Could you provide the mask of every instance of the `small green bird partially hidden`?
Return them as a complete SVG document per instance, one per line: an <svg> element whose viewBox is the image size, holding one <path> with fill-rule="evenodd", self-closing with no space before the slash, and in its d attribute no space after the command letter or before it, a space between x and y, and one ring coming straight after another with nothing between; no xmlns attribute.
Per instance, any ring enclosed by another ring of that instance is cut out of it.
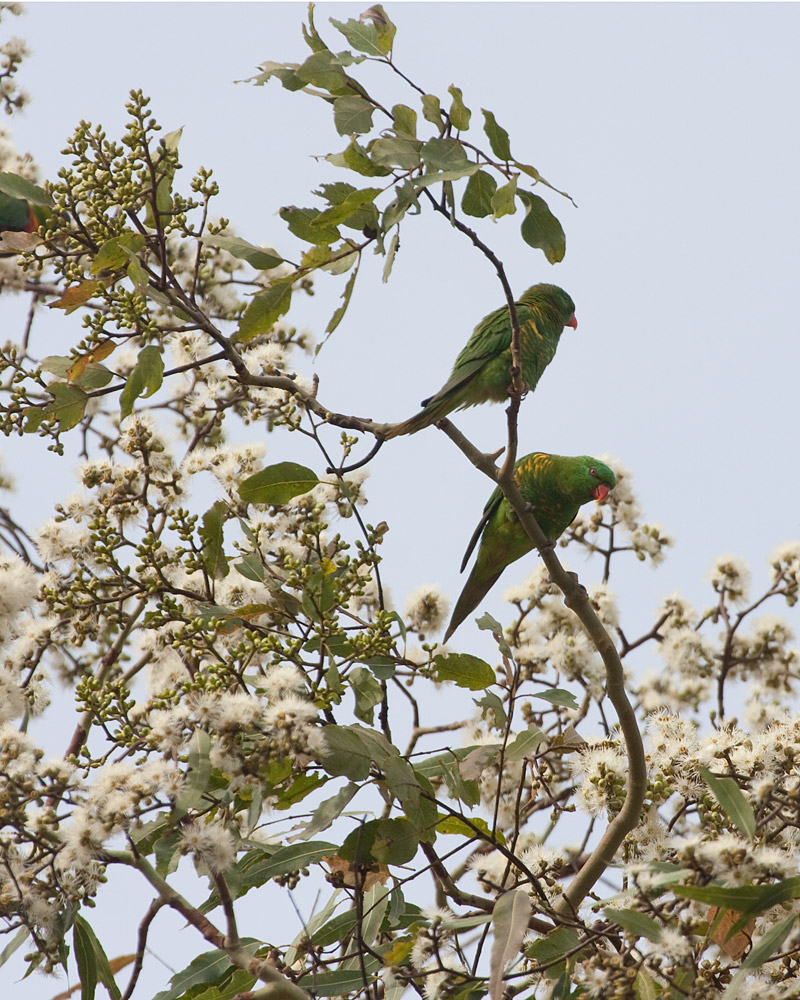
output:
<svg viewBox="0 0 800 1000"><path fill-rule="evenodd" d="M27 200L15 198L5 193L0 190L0 233L7 231L14 232L35 232L46 219L46 211L40 206L30 204ZM0 253L0 257L8 257L16 255L12 253Z"/></svg>
<svg viewBox="0 0 800 1000"><path fill-rule="evenodd" d="M552 541L556 540L576 517L580 506L592 500L603 501L616 483L614 474L608 466L589 456L568 457L541 453L532 453L518 460L515 467L515 481L525 501L532 505L534 516L545 535ZM498 487L487 503L481 520L470 541L461 566L462 572L479 538L480 544L475 564L455 607L443 641L446 642L469 613L474 610L508 565L532 550L533 544L507 500Z"/></svg>
<svg viewBox="0 0 800 1000"><path fill-rule="evenodd" d="M487 402L502 402L507 400L510 380L512 329L507 305L491 313L480 321L466 345L457 358L449 379L439 391L420 404L424 409L404 422L388 425L383 440L415 432L438 421L454 410ZM515 304L520 328L521 374L530 391L534 389L546 367L553 360L564 326L577 327L574 302L564 290L552 284L537 284L528 289Z"/></svg>

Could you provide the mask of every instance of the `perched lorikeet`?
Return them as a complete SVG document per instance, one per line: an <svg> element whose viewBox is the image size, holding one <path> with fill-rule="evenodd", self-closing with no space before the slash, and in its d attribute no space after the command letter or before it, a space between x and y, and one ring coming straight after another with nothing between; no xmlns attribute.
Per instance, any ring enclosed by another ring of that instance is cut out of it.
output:
<svg viewBox="0 0 800 1000"><path fill-rule="evenodd" d="M541 453L532 453L518 460L515 466L515 481L523 497L533 508L533 514L546 536L554 542L577 515L580 506L594 499L602 502L615 485L615 474L604 464L589 456L568 457ZM467 615L474 610L508 565L530 551L533 544L498 487L485 506L483 516L469 543L461 568L462 572L479 538L480 544L475 564L456 604L444 638L445 643Z"/></svg>
<svg viewBox="0 0 800 1000"><path fill-rule="evenodd" d="M437 393L421 402L422 410L407 420L390 426L382 437L386 439L415 432L434 423L454 410L487 402L502 402L507 399L510 380L512 330L508 307L502 307L482 319L458 357L448 381ZM544 370L554 357L564 326L577 327L574 304L570 296L559 287L549 284L537 284L525 291L516 304L521 336L520 341L522 378L531 391L535 388Z"/></svg>
<svg viewBox="0 0 800 1000"><path fill-rule="evenodd" d="M27 200L12 197L0 190L0 233L5 231L20 232L35 232L46 219L46 210L41 206L30 204ZM0 257L14 256L14 253L0 253Z"/></svg>

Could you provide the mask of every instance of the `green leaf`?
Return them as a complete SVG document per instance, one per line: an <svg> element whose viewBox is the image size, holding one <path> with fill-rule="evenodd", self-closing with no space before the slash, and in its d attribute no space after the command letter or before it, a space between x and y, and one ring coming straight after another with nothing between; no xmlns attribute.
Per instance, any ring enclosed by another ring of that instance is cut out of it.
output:
<svg viewBox="0 0 800 1000"><path fill-rule="evenodd" d="M318 354L330 334L332 334L338 326L343 318L349 305L359 268L356 267L349 278L341 297L342 301L334 312L329 321L325 331L326 336L316 348L315 354Z"/></svg>
<svg viewBox="0 0 800 1000"><path fill-rule="evenodd" d="M510 145L508 132L498 124L493 113L485 109L481 109L484 116L484 131L489 139L490 145L494 154L498 159L506 162L511 159Z"/></svg>
<svg viewBox="0 0 800 1000"><path fill-rule="evenodd" d="M392 235L386 255L382 278L383 283L387 283L392 270L397 251L400 245L399 234L396 230Z"/></svg>
<svg viewBox="0 0 800 1000"><path fill-rule="evenodd" d="M451 84L447 89L453 99L449 113L450 121L457 130L464 131L468 129L472 112L463 104L461 89Z"/></svg>
<svg viewBox="0 0 800 1000"><path fill-rule="evenodd" d="M102 245L92 261L90 268L91 274L98 274L105 270L114 271L126 266L130 258L128 251L136 254L146 245L146 239L142 234L131 232L127 232L108 240Z"/></svg>
<svg viewBox="0 0 800 1000"><path fill-rule="evenodd" d="M479 788L475 780L468 780L463 776L458 763L467 757L474 748L457 748L443 754L437 755L421 762L415 763L414 770L419 776L428 779L443 777L452 798L462 802L469 807L477 805L480 800Z"/></svg>
<svg viewBox="0 0 800 1000"><path fill-rule="evenodd" d="M485 834L487 838L491 838L491 831L487 822L482 817L472 816L468 817L469 823L457 815L447 815L437 822L437 832L447 835L456 835L474 840L477 836L475 827Z"/></svg>
<svg viewBox="0 0 800 1000"><path fill-rule="evenodd" d="M309 841L290 845L279 849L270 856L263 857L247 867L242 884L251 887L258 887L273 878L285 875L321 862L323 857L336 852L336 845L328 842Z"/></svg>
<svg viewBox="0 0 800 1000"><path fill-rule="evenodd" d="M354 138L342 154L329 154L326 159L338 166L344 166L364 176L388 176L391 172L388 168L375 164Z"/></svg>
<svg viewBox="0 0 800 1000"><path fill-rule="evenodd" d="M384 167L398 167L405 170L414 169L420 165L420 150L423 146L419 141L390 136L378 139L370 146L370 157L376 165Z"/></svg>
<svg viewBox="0 0 800 1000"><path fill-rule="evenodd" d="M180 847L183 836L179 830L173 829L156 840L154 850L157 873L164 877L176 871L181 858Z"/></svg>
<svg viewBox="0 0 800 1000"><path fill-rule="evenodd" d="M199 534L203 544L202 555L205 568L212 579L223 579L229 574L229 568L223 546L223 528L228 506L224 500L218 500L204 513Z"/></svg>
<svg viewBox="0 0 800 1000"><path fill-rule="evenodd" d="M411 108L403 104L395 104L392 109L392 115L395 132L402 133L412 138L417 138L417 113Z"/></svg>
<svg viewBox="0 0 800 1000"><path fill-rule="evenodd" d="M169 153L176 153L182 136L182 127L164 135L159 141L158 150L153 158L157 169L155 208L158 213L171 213L173 209L172 186L177 165L175 157L168 157ZM156 223L153 217L152 206L148 201L146 224L152 228L156 228Z"/></svg>
<svg viewBox="0 0 800 1000"><path fill-rule="evenodd" d="M419 214L420 210L417 191L411 182L407 181L395 188L396 197L387 207L383 213L382 226L384 232L388 232L392 227L400 222L410 208L414 206L417 210L415 214Z"/></svg>
<svg viewBox="0 0 800 1000"><path fill-rule="evenodd" d="M348 82L348 78L341 65L336 62L336 56L326 48L314 53L301 65L294 71L296 79L303 83L312 85L326 91L335 96L343 96L352 94L353 90Z"/></svg>
<svg viewBox="0 0 800 1000"><path fill-rule="evenodd" d="M530 724L525 732L520 733L507 747L504 756L507 761L515 761L520 760L532 753L546 738L544 733L534 724Z"/></svg>
<svg viewBox="0 0 800 1000"><path fill-rule="evenodd" d="M475 620L477 625L480 630L487 630L491 632L502 654L511 657L511 652L510 647L504 638L502 625L488 613L484 613L481 617Z"/></svg>
<svg viewBox="0 0 800 1000"><path fill-rule="evenodd" d="M354 713L358 719L372 726L374 709L382 701L383 693L381 686L370 670L359 666L352 669L349 675L349 679L355 698Z"/></svg>
<svg viewBox="0 0 800 1000"><path fill-rule="evenodd" d="M545 692L532 694L531 696L558 706L574 709L578 708L578 702L574 695L570 692L563 689L555 689Z"/></svg>
<svg viewBox="0 0 800 1000"><path fill-rule="evenodd" d="M498 759L501 747L497 744L491 745L487 744L471 748L461 761L458 767L463 778L469 781L476 780L481 777L486 767L492 766Z"/></svg>
<svg viewBox="0 0 800 1000"><path fill-rule="evenodd" d="M86 393L76 386L61 382L54 382L47 385L47 390L55 399L44 408L44 415L55 419L61 431L66 431L77 425L83 418L88 400Z"/></svg>
<svg viewBox="0 0 800 1000"><path fill-rule="evenodd" d="M380 863L388 865L400 865L408 863L413 860L419 845L419 837L416 829L406 818L399 818L382 819L378 821L372 847L372 852L376 860Z"/></svg>
<svg viewBox="0 0 800 1000"><path fill-rule="evenodd" d="M161 387L163 380L164 362L159 348L154 345L148 345L139 353L135 367L129 376L120 398L120 419L124 420L132 411L135 400L141 397L150 397Z"/></svg>
<svg viewBox="0 0 800 1000"><path fill-rule="evenodd" d="M507 718L503 703L497 694L492 691L486 691L483 697L475 700L475 704L479 706L482 710L483 715L494 728L502 730L505 729ZM488 716L494 716L494 722L492 723Z"/></svg>
<svg viewBox="0 0 800 1000"><path fill-rule="evenodd" d="M521 226L522 237L529 246L543 250L548 261L552 264L560 262L565 256L566 244L564 231L559 221L551 212L545 200L521 189L517 194L526 206L527 212Z"/></svg>
<svg viewBox="0 0 800 1000"><path fill-rule="evenodd" d="M279 215L286 223L290 231L300 239L313 244L332 244L340 239L340 234L337 228L329 226L312 228L312 222L321 214L320 210L313 208L299 208L295 206L287 206L279 209Z"/></svg>
<svg viewBox="0 0 800 1000"><path fill-rule="evenodd" d="M53 199L43 189L17 174L6 172L0 172L0 192L17 199L22 199L32 204L50 207Z"/></svg>
<svg viewBox="0 0 800 1000"><path fill-rule="evenodd" d="M446 182L456 180L475 174L479 168L477 163L465 161L460 167L450 170L436 171L438 170L428 171L422 175L413 178L413 184L416 189L428 187L438 183Z"/></svg>
<svg viewBox="0 0 800 1000"><path fill-rule="evenodd" d="M640 968L635 980L634 985L636 1000L657 1000L658 995L655 983L652 978L644 969Z"/></svg>
<svg viewBox="0 0 800 1000"><path fill-rule="evenodd" d="M442 126L442 118L440 102L438 96L431 94L423 94L422 99L423 117L428 121L438 127Z"/></svg>
<svg viewBox="0 0 800 1000"><path fill-rule="evenodd" d="M382 967L381 959L368 955L364 961L364 969L340 970L318 975L311 973L304 975L298 982L299 987L308 990L313 997L334 997L361 991L364 986L364 975L370 978Z"/></svg>
<svg viewBox="0 0 800 1000"><path fill-rule="evenodd" d="M396 31L396 27L387 14L381 4L374 4L360 15L362 21L370 20L378 32L378 42L382 53L387 55L391 52Z"/></svg>
<svg viewBox="0 0 800 1000"><path fill-rule="evenodd" d="M372 127L372 119L375 109L371 103L359 96L344 96L334 99L334 123L337 131L340 135L349 136L368 133Z"/></svg>
<svg viewBox="0 0 800 1000"><path fill-rule="evenodd" d="M558 959L573 951L578 947L579 941L577 934L573 929L566 927L558 927L545 936L529 944L524 949L527 956L538 964L546 966L544 971L546 978L552 982L560 978L566 971L566 962L558 962Z"/></svg>
<svg viewBox="0 0 800 1000"><path fill-rule="evenodd" d="M493 213L492 200L497 188L496 182L493 176L482 170L477 170L469 179L461 204L462 209L468 216L483 218Z"/></svg>
<svg viewBox="0 0 800 1000"><path fill-rule="evenodd" d="M234 564L234 567L240 575L249 580L260 583L264 583L266 575L266 571L259 555L255 552L251 552L242 557L241 561Z"/></svg>
<svg viewBox="0 0 800 1000"><path fill-rule="evenodd" d="M360 789L359 785L349 782L333 796L325 800L314 810L309 821L300 828L299 832L290 837L289 841L305 840L310 836L314 835L328 828L341 814L344 809Z"/></svg>
<svg viewBox="0 0 800 1000"><path fill-rule="evenodd" d="M104 365L97 363L87 365L85 369L76 377L72 381L73 384L88 392L105 386L114 378L114 373Z"/></svg>
<svg viewBox="0 0 800 1000"><path fill-rule="evenodd" d="M239 486L237 491L241 499L248 503L278 505L285 504L294 497L308 492L320 482L313 471L306 467L293 462L283 462L268 467L246 478Z"/></svg>
<svg viewBox="0 0 800 1000"><path fill-rule="evenodd" d="M320 213L317 217L310 222L311 231L319 229L323 230L327 227L334 227L347 222L362 209L372 204L374 200L382 191L378 188L368 188L364 189L354 189L339 203L334 205Z"/></svg>
<svg viewBox="0 0 800 1000"><path fill-rule="evenodd" d="M183 787L176 800L174 808L177 819L181 817L199 804L209 787L211 779L211 770L210 754L211 744L209 734L203 730L198 728L193 732L189 745L189 771Z"/></svg>
<svg viewBox="0 0 800 1000"><path fill-rule="evenodd" d="M66 356L49 355L41 360L39 366L42 370L54 374L60 379L67 379L70 371L74 363L74 359Z"/></svg>
<svg viewBox="0 0 800 1000"><path fill-rule="evenodd" d="M490 962L489 995L492 1000L502 1000L503 992L503 973L507 964L519 955L532 910L531 901L527 892L522 889L516 889L499 897L495 903L492 914L493 943L491 951Z"/></svg>
<svg viewBox="0 0 800 1000"><path fill-rule="evenodd" d="M233 967L230 960L223 950L215 950L199 955L184 969L174 974L170 980L170 987L156 995L152 1000L183 1000L194 987L217 984ZM254 948L252 943L248 949L252 952Z"/></svg>
<svg viewBox="0 0 800 1000"><path fill-rule="evenodd" d="M449 170L458 169L464 166L469 162L463 145L456 138L431 138L422 147L420 154L425 163L431 168L437 170Z"/></svg>
<svg viewBox="0 0 800 1000"><path fill-rule="evenodd" d="M750 916L757 916L773 907L793 899L800 897L800 875L776 883L761 885L726 887L711 885L703 887L691 885L677 885L672 889L678 896L733 910L742 915L739 922L744 924Z"/></svg>
<svg viewBox="0 0 800 1000"><path fill-rule="evenodd" d="M734 779L730 777L717 778L706 768L701 766L699 770L702 777L730 821L752 842L754 838L756 829L756 820L752 806L743 793Z"/></svg>
<svg viewBox="0 0 800 1000"><path fill-rule="evenodd" d="M77 915L73 928L73 944L81 987L81 1000L94 1000L98 978L97 969L93 945L88 933L90 930L89 926L83 918Z"/></svg>
<svg viewBox="0 0 800 1000"><path fill-rule="evenodd" d="M496 190L491 199L494 218L496 220L506 215L513 214L516 212L515 196L517 192L517 178L513 177L508 183L503 185Z"/></svg>
<svg viewBox="0 0 800 1000"><path fill-rule="evenodd" d="M490 665L483 660L470 654L438 654L433 659L436 679L440 681L453 680L458 686L473 690L482 690L494 683L496 675Z"/></svg>
<svg viewBox="0 0 800 1000"><path fill-rule="evenodd" d="M11 957L28 939L30 935L30 931L27 927L23 926L17 932L7 943L0 953L0 967L2 967Z"/></svg>
<svg viewBox="0 0 800 1000"><path fill-rule="evenodd" d="M371 56L383 58L384 52L380 44L378 30L374 24L350 19L346 22L342 22L330 17L330 23L343 34L352 47Z"/></svg>
<svg viewBox="0 0 800 1000"><path fill-rule="evenodd" d="M631 909L615 909L607 906L603 911L607 919L621 927L635 937L643 937L654 943L660 942L662 931L661 926L650 916Z"/></svg>
<svg viewBox="0 0 800 1000"><path fill-rule="evenodd" d="M243 343L249 342L257 336L268 333L279 319L287 313L291 304L292 291L291 282L273 284L253 297L240 321L234 340Z"/></svg>
<svg viewBox="0 0 800 1000"><path fill-rule="evenodd" d="M91 926L82 916L76 915L73 933L77 932L81 940L81 948L90 954L90 964L94 965L95 983L99 980L106 988L112 1000L119 1000L121 995L106 955ZM85 981L81 973L81 1000L90 994L85 993ZM76 959L78 949L76 944ZM93 987L91 995L95 994ZM80 972L80 962L78 968Z"/></svg>
<svg viewBox="0 0 800 1000"><path fill-rule="evenodd" d="M386 740L372 730L366 730L357 725L349 726L327 726L324 731L328 750L322 761L324 768L329 774L346 777L352 781L362 781L369 775L372 762L383 763L392 752L397 752Z"/></svg>
<svg viewBox="0 0 800 1000"><path fill-rule="evenodd" d="M780 951L783 944L793 927L797 919L797 914L792 914L773 927L755 943L747 957L732 978L728 986L722 995L722 1000L734 1000L738 996L750 970L758 968Z"/></svg>
<svg viewBox="0 0 800 1000"><path fill-rule="evenodd" d="M417 774L411 765L396 753L380 764L384 773L386 784L392 793L400 799L406 818L412 822L419 832L421 839L430 840L435 839L435 826L438 818L431 784L422 776Z"/></svg>
<svg viewBox="0 0 800 1000"><path fill-rule="evenodd" d="M276 267L284 260L271 248L260 248L239 237L209 234L202 237L203 244L227 251L236 258L244 260L257 270L268 270Z"/></svg>
<svg viewBox="0 0 800 1000"><path fill-rule="evenodd" d="M338 914L315 929L308 927L308 936L317 948L324 948L341 941L354 930L356 918L356 911L353 907Z"/></svg>

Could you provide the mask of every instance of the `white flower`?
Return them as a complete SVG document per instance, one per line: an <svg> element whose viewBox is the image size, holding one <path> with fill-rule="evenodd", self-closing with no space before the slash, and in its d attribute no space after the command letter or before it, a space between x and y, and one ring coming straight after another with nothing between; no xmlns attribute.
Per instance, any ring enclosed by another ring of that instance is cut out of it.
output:
<svg viewBox="0 0 800 1000"><path fill-rule="evenodd" d="M182 828L181 851L194 855L196 861L202 862L213 872L219 873L229 868L235 859L235 845L231 832L219 821L208 822L202 818L197 818Z"/></svg>
<svg viewBox="0 0 800 1000"><path fill-rule="evenodd" d="M423 584L408 596L406 601L405 618L412 631L424 636L439 631L443 625L449 609L449 601L442 595L438 584Z"/></svg>
<svg viewBox="0 0 800 1000"><path fill-rule="evenodd" d="M271 700L280 698L288 694L300 693L306 689L306 679L299 667L290 663L283 663L270 667L261 683L262 690Z"/></svg>
<svg viewBox="0 0 800 1000"><path fill-rule="evenodd" d="M721 594L725 594L735 603L740 604L746 602L749 596L750 572L745 562L737 557L728 555L717 558L708 577L715 591Z"/></svg>

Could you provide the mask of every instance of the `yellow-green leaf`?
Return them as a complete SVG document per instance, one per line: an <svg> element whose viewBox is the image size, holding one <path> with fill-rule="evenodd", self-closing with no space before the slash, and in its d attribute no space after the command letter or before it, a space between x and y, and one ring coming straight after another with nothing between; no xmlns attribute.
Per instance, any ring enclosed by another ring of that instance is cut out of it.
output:
<svg viewBox="0 0 800 1000"><path fill-rule="evenodd" d="M237 492L242 500L249 503L276 505L284 504L294 497L310 491L319 481L318 477L308 468L293 462L283 462L268 467L246 478L239 486Z"/></svg>

